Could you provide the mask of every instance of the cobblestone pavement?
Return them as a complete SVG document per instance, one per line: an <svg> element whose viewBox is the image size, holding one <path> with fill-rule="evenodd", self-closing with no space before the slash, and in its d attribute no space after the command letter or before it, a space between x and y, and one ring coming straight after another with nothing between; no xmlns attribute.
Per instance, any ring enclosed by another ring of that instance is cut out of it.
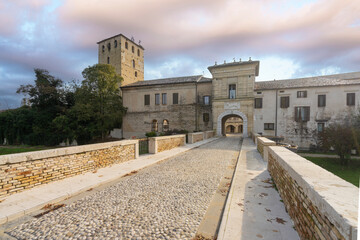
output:
<svg viewBox="0 0 360 240"><path fill-rule="evenodd" d="M195 235L197 229L217 188L221 178L232 159L237 157L240 149L240 137L233 136L223 138L171 158L161 163L142 170L131 176L122 179L118 182L102 190L89 195L68 205L53 211L41 217L19 225L7 234L18 239L192 239Z"/></svg>

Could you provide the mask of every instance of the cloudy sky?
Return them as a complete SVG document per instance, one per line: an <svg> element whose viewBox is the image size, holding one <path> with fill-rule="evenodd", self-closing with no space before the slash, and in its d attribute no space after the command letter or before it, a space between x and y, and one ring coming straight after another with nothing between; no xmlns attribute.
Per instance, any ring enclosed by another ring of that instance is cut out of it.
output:
<svg viewBox="0 0 360 240"><path fill-rule="evenodd" d="M0 109L19 107L21 96L15 93L20 84L34 83L34 68L42 68L65 81L81 80L81 73L84 68L97 62L97 41L121 33L129 37L134 37L136 42L140 40L145 49L145 79L201 74L211 76L206 68L216 62L230 61L234 58L246 60L250 57L254 60L260 60L260 74L257 81L311 76L356 71L360 71L360 0L354 0L129 0L0 0Z"/></svg>

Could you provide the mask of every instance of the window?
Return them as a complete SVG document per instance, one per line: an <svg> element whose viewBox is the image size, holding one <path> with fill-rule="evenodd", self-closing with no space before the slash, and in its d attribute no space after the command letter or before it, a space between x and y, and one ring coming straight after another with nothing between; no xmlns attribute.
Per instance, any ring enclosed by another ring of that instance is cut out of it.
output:
<svg viewBox="0 0 360 240"><path fill-rule="evenodd" d="M134 50L135 52L134 46L132 46L132 53L134 53Z"/></svg>
<svg viewBox="0 0 360 240"><path fill-rule="evenodd" d="M162 104L165 105L167 104L167 95L168 94L164 93L162 95Z"/></svg>
<svg viewBox="0 0 360 240"><path fill-rule="evenodd" d="M306 98L307 96L307 91L297 91L297 98Z"/></svg>
<svg viewBox="0 0 360 240"><path fill-rule="evenodd" d="M165 119L163 121L163 132L165 132L169 131L169 121Z"/></svg>
<svg viewBox="0 0 360 240"><path fill-rule="evenodd" d="M326 105L326 95L318 95L318 107L325 107Z"/></svg>
<svg viewBox="0 0 360 240"><path fill-rule="evenodd" d="M257 94L262 94L262 92L257 92Z"/></svg>
<svg viewBox="0 0 360 240"><path fill-rule="evenodd" d="M204 105L210 105L210 96L205 96L203 97Z"/></svg>
<svg viewBox="0 0 360 240"><path fill-rule="evenodd" d="M115 40L114 43L114 48L117 48L117 40Z"/></svg>
<svg viewBox="0 0 360 240"><path fill-rule="evenodd" d="M295 121L298 122L306 122L310 120L310 107L295 107Z"/></svg>
<svg viewBox="0 0 360 240"><path fill-rule="evenodd" d="M255 101L255 108L262 108L262 98L256 98L254 99Z"/></svg>
<svg viewBox="0 0 360 240"><path fill-rule="evenodd" d="M107 57L107 64L110 64L110 57Z"/></svg>
<svg viewBox="0 0 360 240"><path fill-rule="evenodd" d="M132 63L134 69L135 67L135 60L132 60Z"/></svg>
<svg viewBox="0 0 360 240"><path fill-rule="evenodd" d="M160 94L155 94L155 105L159 105L160 103Z"/></svg>
<svg viewBox="0 0 360 240"><path fill-rule="evenodd" d="M236 97L236 85L234 84L230 84L229 87L229 99L235 99Z"/></svg>
<svg viewBox="0 0 360 240"><path fill-rule="evenodd" d="M135 77L137 77L137 71L135 71Z"/></svg>
<svg viewBox="0 0 360 240"><path fill-rule="evenodd" d="M140 50L138 48L137 53L137 55L140 56Z"/></svg>
<svg viewBox="0 0 360 240"><path fill-rule="evenodd" d="M105 46L103 44L102 48L102 52L105 52Z"/></svg>
<svg viewBox="0 0 360 240"><path fill-rule="evenodd" d="M125 42L125 48L128 49L128 42Z"/></svg>
<svg viewBox="0 0 360 240"><path fill-rule="evenodd" d="M178 93L173 93L173 104L178 104L178 99L179 101L178 95L179 97Z"/></svg>
<svg viewBox="0 0 360 240"><path fill-rule="evenodd" d="M317 129L318 133L323 132L325 127L325 123L323 122L317 124Z"/></svg>
<svg viewBox="0 0 360 240"><path fill-rule="evenodd" d="M144 105L150 105L150 95L144 95Z"/></svg>
<svg viewBox="0 0 360 240"><path fill-rule="evenodd" d="M347 93L347 106L354 106L355 104L355 93Z"/></svg>
<svg viewBox="0 0 360 240"><path fill-rule="evenodd" d="M153 120L152 122L151 131L156 132L158 132L158 124L157 120Z"/></svg>
<svg viewBox="0 0 360 240"><path fill-rule="evenodd" d="M203 113L203 122L209 122L209 113Z"/></svg>
<svg viewBox="0 0 360 240"><path fill-rule="evenodd" d="M274 123L264 123L264 130L274 130Z"/></svg>
<svg viewBox="0 0 360 240"><path fill-rule="evenodd" d="M290 100L289 96L282 96L284 97L280 97L280 108L288 108L289 106L289 98Z"/></svg>
<svg viewBox="0 0 360 240"><path fill-rule="evenodd" d="M108 50L109 52L111 48L111 44L109 42L107 45Z"/></svg>

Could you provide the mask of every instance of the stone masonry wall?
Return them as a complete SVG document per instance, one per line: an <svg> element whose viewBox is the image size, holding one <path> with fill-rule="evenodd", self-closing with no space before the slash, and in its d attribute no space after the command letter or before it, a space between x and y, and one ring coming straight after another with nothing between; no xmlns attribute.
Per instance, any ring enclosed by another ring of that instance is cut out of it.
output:
<svg viewBox="0 0 360 240"><path fill-rule="evenodd" d="M198 142L204 140L204 132L199 132L195 133L188 133L188 143L190 143L190 144Z"/></svg>
<svg viewBox="0 0 360 240"><path fill-rule="evenodd" d="M27 153L15 154L0 156L0 198L43 184L92 171L111 165L128 161L137 157L137 141L132 140L128 141L123 141L108 143L95 144L73 147L49 150Z"/></svg>
<svg viewBox="0 0 360 240"><path fill-rule="evenodd" d="M211 138L214 137L215 134L214 131L205 131L204 133L205 139Z"/></svg>
<svg viewBox="0 0 360 240"><path fill-rule="evenodd" d="M275 142L263 137L258 137L256 138L257 140L257 148L262 157L265 159L265 157L263 157L267 154L267 150L266 147L269 146L273 146L277 144Z"/></svg>
<svg viewBox="0 0 360 240"><path fill-rule="evenodd" d="M357 230L358 188L332 174L292 152L282 147L269 147L268 164L268 169L276 185L282 199L289 214L293 220L297 231L301 239L347 239L356 240Z"/></svg>
<svg viewBox="0 0 360 240"><path fill-rule="evenodd" d="M182 136L171 138L158 140L158 146L157 151L160 152L181 146L185 145L184 136L185 135L180 135Z"/></svg>

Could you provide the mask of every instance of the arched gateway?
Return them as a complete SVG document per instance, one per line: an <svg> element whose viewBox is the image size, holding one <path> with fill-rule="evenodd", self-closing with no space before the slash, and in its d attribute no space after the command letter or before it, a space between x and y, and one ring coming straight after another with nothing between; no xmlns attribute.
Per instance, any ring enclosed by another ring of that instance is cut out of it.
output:
<svg viewBox="0 0 360 240"><path fill-rule="evenodd" d="M223 134L223 118L225 118L231 116L237 116L243 119L243 137L248 137L248 129L247 124L248 126L248 121L246 115L243 113L239 111L235 110L229 110L225 111L218 116L217 123L217 135L219 136Z"/></svg>

